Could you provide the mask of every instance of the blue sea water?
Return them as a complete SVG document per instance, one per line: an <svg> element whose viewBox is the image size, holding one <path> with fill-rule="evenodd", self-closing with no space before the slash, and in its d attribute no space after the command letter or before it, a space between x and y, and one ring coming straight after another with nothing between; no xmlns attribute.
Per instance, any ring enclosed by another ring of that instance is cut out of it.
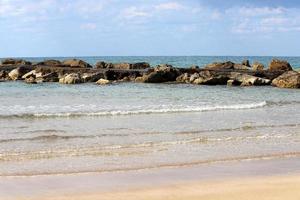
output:
<svg viewBox="0 0 300 200"><path fill-rule="evenodd" d="M216 161L235 161L257 159L278 159L284 157L300 157L300 91L296 89L280 89L269 86L261 87L244 87L206 86L183 84L161 84L119 83L103 86L90 83L75 85L65 85L57 83L46 83L31 85L16 81L17 82L0 82L0 176L74 173L115 171L158 168L169 166L177 167L200 163L210 163ZM83 59L92 64L99 60L111 62L136 62L145 61L155 65L161 63L167 63L177 66L204 65L211 62L229 60L240 63L243 59L257 60L266 64L270 61L272 57L84 57ZM299 66L300 58L286 58L294 66ZM40 61L45 58L26 58L32 61ZM62 60L66 58L57 58Z"/></svg>
<svg viewBox="0 0 300 200"><path fill-rule="evenodd" d="M81 59L93 65L98 61L103 61L116 63L123 62L127 62L131 63L138 62L147 62L154 66L160 64L170 64L177 67L189 67L193 65L197 65L197 66L201 67L213 62L219 62L230 61L240 63L244 60L248 59L252 63L256 61L263 63L266 67L274 57L275 58L283 60L287 60L295 68L300 68L300 57L279 57L263 56L265 57L257 56L96 56L94 57L39 57L29 58L31 57L23 58L33 62L37 62L41 61L45 59L53 59L62 60L66 59L75 58Z"/></svg>

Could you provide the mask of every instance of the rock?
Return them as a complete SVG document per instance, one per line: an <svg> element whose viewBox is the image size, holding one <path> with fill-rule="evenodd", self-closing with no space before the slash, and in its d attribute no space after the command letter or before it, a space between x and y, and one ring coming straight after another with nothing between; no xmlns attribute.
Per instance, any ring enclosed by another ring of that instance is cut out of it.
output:
<svg viewBox="0 0 300 200"><path fill-rule="evenodd" d="M264 65L258 62L254 62L253 65L252 70L256 71L260 71L264 70Z"/></svg>
<svg viewBox="0 0 300 200"><path fill-rule="evenodd" d="M31 65L32 63L28 61L21 59L16 59L8 58L10 59L5 59L1 61L2 65L17 65L15 66L20 65Z"/></svg>
<svg viewBox="0 0 300 200"><path fill-rule="evenodd" d="M192 82L195 84L212 85L226 85L229 79L226 74L219 73L208 71L201 71L199 74L199 78L196 79Z"/></svg>
<svg viewBox="0 0 300 200"><path fill-rule="evenodd" d="M99 79L96 83L96 84L101 85L105 85L110 84L110 81L106 79L101 79L103 78Z"/></svg>
<svg viewBox="0 0 300 200"><path fill-rule="evenodd" d="M227 82L227 86L238 86L242 84L238 81L234 80L228 80Z"/></svg>
<svg viewBox="0 0 300 200"><path fill-rule="evenodd" d="M32 84L37 84L36 79L35 78L31 76L31 77L25 79L25 83Z"/></svg>
<svg viewBox="0 0 300 200"><path fill-rule="evenodd" d="M273 59L269 65L269 70L272 71L288 71L292 70L292 68L290 64L286 61L275 59Z"/></svg>
<svg viewBox="0 0 300 200"><path fill-rule="evenodd" d="M135 82L144 82L144 77L136 77L135 80Z"/></svg>
<svg viewBox="0 0 300 200"><path fill-rule="evenodd" d="M300 88L300 73L299 73L295 71L288 71L278 77L272 81L272 85L276 87L285 88Z"/></svg>
<svg viewBox="0 0 300 200"><path fill-rule="evenodd" d="M35 79L36 75L36 70L33 70L27 73L22 76L22 79L27 79L31 77L34 77Z"/></svg>
<svg viewBox="0 0 300 200"><path fill-rule="evenodd" d="M77 84L82 83L81 77L80 74L76 73L73 73L69 74L65 76L64 77L59 79L59 82L65 84Z"/></svg>
<svg viewBox="0 0 300 200"><path fill-rule="evenodd" d="M272 82L268 79L260 78L261 77L256 77L251 75L240 73L232 72L230 76L230 79L235 81L236 83L240 83L241 86L255 86L268 85Z"/></svg>
<svg viewBox="0 0 300 200"><path fill-rule="evenodd" d="M0 70L0 80L5 80L9 79L8 73L6 71L2 70L1 72Z"/></svg>
<svg viewBox="0 0 300 200"><path fill-rule="evenodd" d="M113 68L113 64L111 63L107 63L103 61L100 61L96 63L95 67L101 69L108 69Z"/></svg>
<svg viewBox="0 0 300 200"><path fill-rule="evenodd" d="M189 81L191 83L193 83L196 79L200 77L199 73L195 73L191 75Z"/></svg>
<svg viewBox="0 0 300 200"><path fill-rule="evenodd" d="M136 63L132 64L132 65L130 69L146 69L150 68L150 64L145 62L140 62Z"/></svg>
<svg viewBox="0 0 300 200"><path fill-rule="evenodd" d="M241 65L242 63L242 65L247 67L251 67L249 60L245 60L243 61L242 61Z"/></svg>
<svg viewBox="0 0 300 200"><path fill-rule="evenodd" d="M59 81L58 74L57 72L52 72L44 74L40 73L37 73L36 76L36 82L40 83L43 82L57 82Z"/></svg>
<svg viewBox="0 0 300 200"><path fill-rule="evenodd" d="M59 66L63 66L62 62L58 60L44 60L44 61L36 63L35 65L41 66L39 65L44 66L55 66L55 67Z"/></svg>
<svg viewBox="0 0 300 200"><path fill-rule="evenodd" d="M107 69L120 69L124 70L135 69L145 69L150 68L150 64L145 62L133 63L134 64L128 63L118 63L112 64L114 63L108 63L101 61L100 61L95 64L96 68Z"/></svg>
<svg viewBox="0 0 300 200"><path fill-rule="evenodd" d="M229 62L217 62L209 64L207 66L206 65L204 69L213 70L219 70L230 69L234 69L234 65L236 65L232 62L228 61Z"/></svg>
<svg viewBox="0 0 300 200"><path fill-rule="evenodd" d="M92 68L92 66L86 62L82 60L74 59L71 59L63 61L63 63L62 64L70 67L79 68Z"/></svg>
<svg viewBox="0 0 300 200"><path fill-rule="evenodd" d="M145 74L143 77L143 81L141 82L150 83L157 83L170 82L175 81L178 76L180 75L178 70L170 65L159 65L153 69L149 70L148 74Z"/></svg>
<svg viewBox="0 0 300 200"><path fill-rule="evenodd" d="M189 83L190 81L190 77L188 73L185 73L181 75L176 78L176 82L181 83Z"/></svg>
<svg viewBox="0 0 300 200"><path fill-rule="evenodd" d="M21 80L23 75L27 73L29 70L24 67L19 67L11 71L8 75L9 76L11 80Z"/></svg>
<svg viewBox="0 0 300 200"><path fill-rule="evenodd" d="M96 73L83 73L81 77L82 81L82 82L86 83L87 82L95 82L100 79L103 78L104 78L104 77L103 73L99 73L100 72Z"/></svg>
<svg viewBox="0 0 300 200"><path fill-rule="evenodd" d="M247 70L251 69L249 67L242 64L236 64L230 61L226 61L228 62L218 62L212 63L207 65L204 69L211 70L235 70L233 69L240 70Z"/></svg>

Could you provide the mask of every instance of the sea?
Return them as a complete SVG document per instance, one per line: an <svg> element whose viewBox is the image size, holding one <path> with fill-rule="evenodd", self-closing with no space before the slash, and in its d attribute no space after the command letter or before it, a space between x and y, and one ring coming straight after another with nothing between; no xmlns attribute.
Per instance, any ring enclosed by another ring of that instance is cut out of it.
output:
<svg viewBox="0 0 300 200"><path fill-rule="evenodd" d="M176 84L117 83L109 85L101 86L91 83L72 85L65 85L57 83L46 83L31 85L16 81L14 82L0 82L0 176L25 176L71 174L98 172L98 173L132 171L148 169L175 168L198 165L208 165L212 163L239 162L253 160L280 159L285 158L300 158L300 89L282 89L269 86L249 87L207 86L202 85ZM75 57L94 64L98 61L117 62L148 62L153 66L158 64L167 63L177 67L188 67L192 65L197 65L201 67L211 62L224 61L242 62L242 60L249 59L251 63L257 61L267 65L273 57L241 57L167 56L151 57ZM277 57L290 62L295 69L300 67L300 57ZM63 60L68 58L24 58L34 62L46 59L56 59Z"/></svg>

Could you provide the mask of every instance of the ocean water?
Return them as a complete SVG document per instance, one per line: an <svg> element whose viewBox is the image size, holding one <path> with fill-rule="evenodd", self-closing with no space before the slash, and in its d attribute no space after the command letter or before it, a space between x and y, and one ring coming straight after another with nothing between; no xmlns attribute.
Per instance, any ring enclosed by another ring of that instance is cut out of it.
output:
<svg viewBox="0 0 300 200"><path fill-rule="evenodd" d="M99 86L91 83L76 85L64 85L57 83L46 83L34 85L29 85L22 82L0 82L0 176L13 176L97 172L120 171L172 167L180 167L200 164L205 165L215 162L221 162L268 159L279 159L285 157L300 157L300 90L294 89L281 89L268 86L264 87L249 87L203 86L183 84L160 84L120 83L104 86ZM150 60L152 64L169 60L162 57L159 61L154 57L148 57L142 60ZM174 58L178 64L182 62L186 66L194 62L193 58L185 62L180 59ZM127 58L121 61L140 61L135 58ZM298 63L299 59L294 58L294 63ZM209 62L196 59L200 63ZM102 60L110 61L111 57Z"/></svg>

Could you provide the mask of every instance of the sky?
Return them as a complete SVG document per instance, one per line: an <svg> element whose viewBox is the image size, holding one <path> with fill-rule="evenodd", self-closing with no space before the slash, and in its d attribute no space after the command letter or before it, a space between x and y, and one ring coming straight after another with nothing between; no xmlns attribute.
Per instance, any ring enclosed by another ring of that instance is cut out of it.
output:
<svg viewBox="0 0 300 200"><path fill-rule="evenodd" d="M235 56L300 56L300 0L290 0L180 0L0 0L0 57L41 57L64 56L142 56L193 55L214 56L218 55Z"/></svg>

